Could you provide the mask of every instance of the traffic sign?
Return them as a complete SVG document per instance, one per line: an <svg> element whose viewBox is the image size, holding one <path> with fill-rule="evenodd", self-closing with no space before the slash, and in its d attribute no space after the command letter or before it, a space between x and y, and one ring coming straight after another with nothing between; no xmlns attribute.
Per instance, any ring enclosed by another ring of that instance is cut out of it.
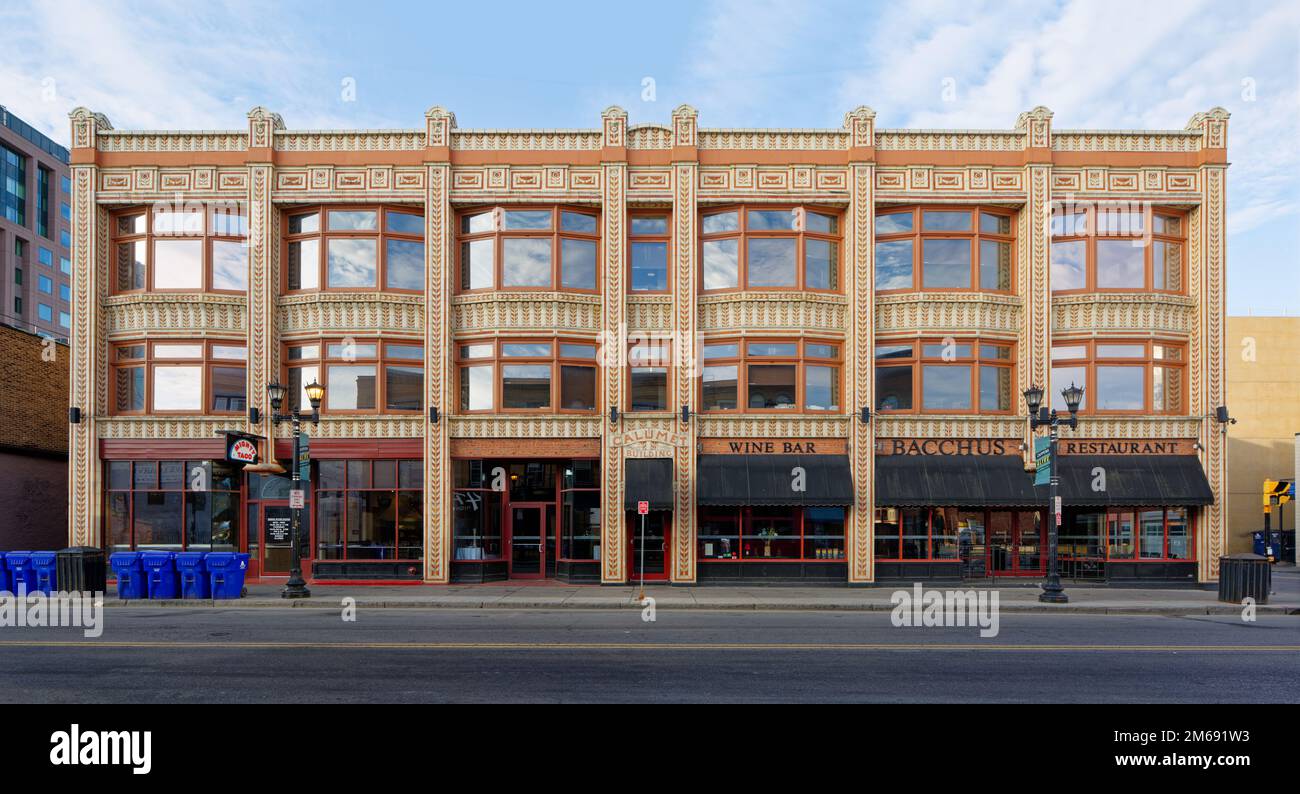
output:
<svg viewBox="0 0 1300 794"><path fill-rule="evenodd" d="M649 501L638 501L638 515L644 515L648 514L649 510Z"/></svg>
<svg viewBox="0 0 1300 794"><path fill-rule="evenodd" d="M299 489L289 491L289 505L291 509L300 509L305 507L305 492Z"/></svg>

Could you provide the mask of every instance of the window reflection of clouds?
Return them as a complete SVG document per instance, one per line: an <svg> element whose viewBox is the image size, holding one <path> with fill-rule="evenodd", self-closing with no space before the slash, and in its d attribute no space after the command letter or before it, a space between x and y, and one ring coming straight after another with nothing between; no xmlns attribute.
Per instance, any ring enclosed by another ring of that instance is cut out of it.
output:
<svg viewBox="0 0 1300 794"><path fill-rule="evenodd" d="M703 244L704 274L704 289L726 289L738 287L738 240L730 240L708 241Z"/></svg>
<svg viewBox="0 0 1300 794"><path fill-rule="evenodd" d="M549 287L551 283L551 239L512 239L508 238L503 241L503 287Z"/></svg>
<svg viewBox="0 0 1300 794"><path fill-rule="evenodd" d="M376 241L372 239L341 239L335 238L328 241L327 255L328 259L328 286L333 288L344 287L374 287L376 271Z"/></svg>
<svg viewBox="0 0 1300 794"><path fill-rule="evenodd" d="M913 281L912 269L913 265L913 255L912 240L880 242L876 247L876 288L880 290L899 289L908 289L912 287Z"/></svg>
<svg viewBox="0 0 1300 794"><path fill-rule="evenodd" d="M971 371L969 365L955 366L950 365L938 366L925 365L923 369L923 408L931 410L938 409L967 410L971 409Z"/></svg>
<svg viewBox="0 0 1300 794"><path fill-rule="evenodd" d="M424 248L423 243L399 240L388 240L386 256L386 288L417 290L423 288Z"/></svg>
<svg viewBox="0 0 1300 794"><path fill-rule="evenodd" d="M747 253L748 285L760 287L794 287L796 283L796 238L767 239L759 238L748 240Z"/></svg>

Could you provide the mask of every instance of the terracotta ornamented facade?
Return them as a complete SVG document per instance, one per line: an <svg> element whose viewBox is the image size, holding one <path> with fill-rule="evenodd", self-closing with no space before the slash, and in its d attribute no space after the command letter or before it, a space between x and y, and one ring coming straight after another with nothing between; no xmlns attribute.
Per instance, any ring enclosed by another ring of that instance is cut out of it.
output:
<svg viewBox="0 0 1300 794"><path fill-rule="evenodd" d="M669 125L631 125L620 107L604 111L595 130L461 130L449 110L431 107L420 130L296 132L265 108L250 111L246 130L222 132L115 131L104 116L82 108L72 112L75 281L71 403L84 417L71 431L69 539L74 544L104 544L105 463L151 446L157 459L211 457L213 434L226 428L285 439L287 429L272 426L265 385L282 377L286 345L348 336L423 341L423 387L419 412L324 413L312 438L357 448L392 442L422 463L422 579L449 582L456 559L454 474L464 446L502 439L528 458L549 443L575 458L600 458L599 580L627 581L629 538L624 511L629 461L667 458L673 475L671 536L665 545L667 579L690 584L701 578L697 472L706 440L828 440L847 451L854 503L846 506L843 565L848 583L876 582L876 470L879 441L897 438L1030 439L1019 394L1033 383L1052 393L1053 341L1168 343L1186 350L1186 402L1175 411L1109 412L1087 417L1075 437L1193 441L1215 501L1196 511L1198 578L1212 580L1226 545L1224 435L1212 415L1224 401L1224 195L1228 114L1220 108L1196 115L1184 131L1058 131L1046 107L1023 113L1010 130L880 130L870 107L848 112L840 130L702 130L694 107L674 109ZM247 293L117 291L113 286L113 220L123 208L231 201L247 209ZM423 290L286 290L286 213L312 205L381 207L423 214ZM1178 290L1053 290L1052 207L1063 202L1155 207L1184 218L1186 281ZM598 212L595 289L463 290L460 222L466 209L514 206L571 208ZM1008 215L1012 264L1006 288L878 290L878 215L892 209L978 208ZM833 215L839 237L832 289L704 288L701 219L714 209L768 207ZM466 413L455 351L462 340L498 340L521 336L589 342L602 348L594 410ZM167 339L240 340L247 345L246 396L260 417L116 411L110 358L119 346ZM841 390L831 411L711 412L702 405L698 366L704 342L719 339L812 340L838 345ZM1013 402L1009 411L881 411L875 363L882 340L924 341L949 337L989 339L1012 348ZM630 338L651 334L672 340L663 410L628 412L630 382L621 358ZM666 214L667 290L632 291L631 218L645 209Z"/></svg>

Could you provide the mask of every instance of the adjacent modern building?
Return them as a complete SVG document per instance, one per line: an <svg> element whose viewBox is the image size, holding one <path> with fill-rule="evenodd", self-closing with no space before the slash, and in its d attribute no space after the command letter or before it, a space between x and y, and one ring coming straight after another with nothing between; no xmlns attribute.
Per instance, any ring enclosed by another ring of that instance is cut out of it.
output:
<svg viewBox="0 0 1300 794"><path fill-rule="evenodd" d="M285 577L290 560L288 480L226 464L225 430L265 437L262 458L293 466L289 424L274 422L267 384L284 384L287 408L307 405L306 384L326 387L318 425L307 423L311 459L305 505L307 573L311 579L447 583L527 579L620 583L644 577L682 585L727 582L873 583L1043 576L1052 511L1031 476L1033 440L1022 391L1086 388L1076 430L1063 430L1060 552L1067 575L1108 581L1211 582L1228 543L1225 404L1224 217L1228 113L1197 113L1183 130L1057 130L1042 106L997 130L877 129L874 111L860 106L835 129L704 129L685 105L665 124L630 124L626 111L610 107L591 130L462 130L451 112L434 106L414 130L289 131L277 114L255 107L245 128L225 131L116 131L102 114L73 111L74 307L70 542L116 549L156 547L247 550L259 578Z"/></svg>
<svg viewBox="0 0 1300 794"><path fill-rule="evenodd" d="M66 434L70 355L67 345L55 339L0 325L0 492L5 498L5 507L0 513L0 551L60 549L66 545L68 496L68 438Z"/></svg>
<svg viewBox="0 0 1300 794"><path fill-rule="evenodd" d="M72 302L71 298L72 268L71 262L72 202L68 150L55 143L0 105L0 323L67 341L71 334Z"/></svg>
<svg viewBox="0 0 1300 794"><path fill-rule="evenodd" d="M1236 423L1230 427L1227 448L1230 478L1229 551L1235 553L1252 551L1252 534L1264 528L1263 481L1295 479L1297 437L1300 433L1300 355L1300 317L1268 317L1234 316L1227 319L1228 338L1226 352L1228 385ZM1295 530L1295 512L1300 503L1293 502L1274 509L1270 521L1271 530Z"/></svg>

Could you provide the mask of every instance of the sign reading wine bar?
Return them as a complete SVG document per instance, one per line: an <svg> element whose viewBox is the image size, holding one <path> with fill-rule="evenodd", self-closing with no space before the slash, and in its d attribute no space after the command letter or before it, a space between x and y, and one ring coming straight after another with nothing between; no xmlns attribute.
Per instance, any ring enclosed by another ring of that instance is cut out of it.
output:
<svg viewBox="0 0 1300 794"><path fill-rule="evenodd" d="M847 439L824 438L812 439L807 438L773 439L761 438L745 439L701 438L699 452L705 454L749 455L847 455Z"/></svg>

